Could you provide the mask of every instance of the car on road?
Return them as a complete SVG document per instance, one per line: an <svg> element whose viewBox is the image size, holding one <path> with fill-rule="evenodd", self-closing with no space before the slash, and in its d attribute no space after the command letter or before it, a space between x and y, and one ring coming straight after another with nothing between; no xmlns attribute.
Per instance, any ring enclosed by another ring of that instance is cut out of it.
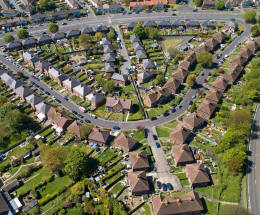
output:
<svg viewBox="0 0 260 215"><path fill-rule="evenodd" d="M157 119L156 117L151 117L151 121L153 121Z"/></svg>
<svg viewBox="0 0 260 215"><path fill-rule="evenodd" d="M69 99L66 97L64 97L64 100L68 101Z"/></svg>
<svg viewBox="0 0 260 215"><path fill-rule="evenodd" d="M206 83L207 81L207 79L205 79L204 78L203 83Z"/></svg>
<svg viewBox="0 0 260 215"><path fill-rule="evenodd" d="M130 12L128 12L128 14L133 14Z"/></svg>
<svg viewBox="0 0 260 215"><path fill-rule="evenodd" d="M177 110L174 108L170 110L172 111L171 112L173 113Z"/></svg>
<svg viewBox="0 0 260 215"><path fill-rule="evenodd" d="M83 116L79 114L76 115L80 118L83 118Z"/></svg>
<svg viewBox="0 0 260 215"><path fill-rule="evenodd" d="M167 191L167 187L166 184L163 183L162 185L163 189L163 191L167 192L165 191Z"/></svg>
<svg viewBox="0 0 260 215"><path fill-rule="evenodd" d="M44 91L44 89L42 87L38 88L42 91Z"/></svg>
<svg viewBox="0 0 260 215"><path fill-rule="evenodd" d="M136 11L135 14L139 14L139 11Z"/></svg>
<svg viewBox="0 0 260 215"><path fill-rule="evenodd" d="M62 25L67 25L67 23L62 23Z"/></svg>
<svg viewBox="0 0 260 215"><path fill-rule="evenodd" d="M90 116L95 119L97 118L97 116L93 114L90 115Z"/></svg>
<svg viewBox="0 0 260 215"><path fill-rule="evenodd" d="M189 105L192 105L193 102L191 101L189 101Z"/></svg>
<svg viewBox="0 0 260 215"><path fill-rule="evenodd" d="M51 94L47 91L45 91L45 94L49 95Z"/></svg>
<svg viewBox="0 0 260 215"><path fill-rule="evenodd" d="M209 88L205 87L202 89L209 91Z"/></svg>
<svg viewBox="0 0 260 215"><path fill-rule="evenodd" d="M156 186L157 184L157 189L161 189L161 182L157 181Z"/></svg>
<svg viewBox="0 0 260 215"><path fill-rule="evenodd" d="M39 85L35 84L35 87L39 88Z"/></svg>
<svg viewBox="0 0 260 215"><path fill-rule="evenodd" d="M155 143L157 148L160 148L160 144L157 142Z"/></svg>
<svg viewBox="0 0 260 215"><path fill-rule="evenodd" d="M183 106L179 104L177 106L179 109Z"/></svg>
<svg viewBox="0 0 260 215"><path fill-rule="evenodd" d="M86 119L84 121L87 123L91 123L91 121Z"/></svg>
<svg viewBox="0 0 260 215"><path fill-rule="evenodd" d="M35 77L35 80L39 81L41 80L37 77Z"/></svg>
<svg viewBox="0 0 260 215"><path fill-rule="evenodd" d="M173 13L172 16L177 16L177 14Z"/></svg>
<svg viewBox="0 0 260 215"><path fill-rule="evenodd" d="M117 126L113 126L113 129L118 130L119 130L121 129Z"/></svg>
<svg viewBox="0 0 260 215"><path fill-rule="evenodd" d="M156 140L158 139L156 135L153 135L153 139Z"/></svg>
<svg viewBox="0 0 260 215"><path fill-rule="evenodd" d="M86 111L87 110L83 107L78 108L83 112L85 113Z"/></svg>
<svg viewBox="0 0 260 215"><path fill-rule="evenodd" d="M235 21L235 19L234 18L230 18L230 21Z"/></svg>
<svg viewBox="0 0 260 215"><path fill-rule="evenodd" d="M73 110L72 110L71 112L75 115L79 114L75 111Z"/></svg>
<svg viewBox="0 0 260 215"><path fill-rule="evenodd" d="M201 71L200 76L204 76L204 73L202 72Z"/></svg>
<svg viewBox="0 0 260 215"><path fill-rule="evenodd" d="M43 24L39 24L39 26L43 26Z"/></svg>
<svg viewBox="0 0 260 215"><path fill-rule="evenodd" d="M33 85L36 84L32 81L29 82Z"/></svg>
<svg viewBox="0 0 260 215"><path fill-rule="evenodd" d="M194 8L193 12L197 12L199 10L195 9Z"/></svg>
<svg viewBox="0 0 260 215"><path fill-rule="evenodd" d="M123 11L122 15L126 15L125 11L124 13Z"/></svg>
<svg viewBox="0 0 260 215"><path fill-rule="evenodd" d="M79 18L74 19L77 20L79 20Z"/></svg>
<svg viewBox="0 0 260 215"><path fill-rule="evenodd" d="M238 47L242 44L241 43L240 41L239 43L237 43L235 47L237 48Z"/></svg>
<svg viewBox="0 0 260 215"><path fill-rule="evenodd" d="M257 7L253 7L253 9L257 9Z"/></svg>
<svg viewBox="0 0 260 215"><path fill-rule="evenodd" d="M53 87L49 87L49 89L53 90Z"/></svg>
<svg viewBox="0 0 260 215"><path fill-rule="evenodd" d="M195 99L196 98L196 94L193 94L192 99Z"/></svg>
<svg viewBox="0 0 260 215"><path fill-rule="evenodd" d="M56 99L56 97L54 96L51 97L54 99Z"/></svg>
<svg viewBox="0 0 260 215"><path fill-rule="evenodd" d="M179 117L178 120L182 122L183 121L182 117Z"/></svg>
<svg viewBox="0 0 260 215"><path fill-rule="evenodd" d="M42 32L42 34L46 34L46 32Z"/></svg>
<svg viewBox="0 0 260 215"><path fill-rule="evenodd" d="M223 59L219 61L219 64L222 64L224 62Z"/></svg>
<svg viewBox="0 0 260 215"><path fill-rule="evenodd" d="M59 103L61 103L61 101L60 100L56 98L55 101Z"/></svg>
<svg viewBox="0 0 260 215"><path fill-rule="evenodd" d="M173 186L169 183L167 183L167 186L168 190L173 190Z"/></svg>
<svg viewBox="0 0 260 215"><path fill-rule="evenodd" d="M228 11L228 9L224 9L223 11Z"/></svg>
<svg viewBox="0 0 260 215"><path fill-rule="evenodd" d="M163 115L165 117L169 115L171 115L167 112L164 112Z"/></svg>
<svg viewBox="0 0 260 215"><path fill-rule="evenodd" d="M30 76L33 78L35 78L35 76L33 75Z"/></svg>

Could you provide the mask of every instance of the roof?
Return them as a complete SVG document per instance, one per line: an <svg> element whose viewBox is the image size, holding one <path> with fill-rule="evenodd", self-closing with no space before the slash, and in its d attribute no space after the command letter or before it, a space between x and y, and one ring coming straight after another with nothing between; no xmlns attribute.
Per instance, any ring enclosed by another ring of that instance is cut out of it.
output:
<svg viewBox="0 0 260 215"><path fill-rule="evenodd" d="M37 200L33 199L35 200L32 200L29 204L31 208L32 208L37 205L38 205L38 204Z"/></svg>
<svg viewBox="0 0 260 215"><path fill-rule="evenodd" d="M246 46L246 48L251 49L249 50L254 50L254 51L258 49L259 48L259 44L257 42L253 41L249 41Z"/></svg>
<svg viewBox="0 0 260 215"><path fill-rule="evenodd" d="M33 60L31 59L35 59L39 60L39 58L35 55L32 53L28 51L23 51L21 52L24 58L28 61Z"/></svg>
<svg viewBox="0 0 260 215"><path fill-rule="evenodd" d="M62 15L76 13L80 13L80 10L78 9L71 9L67 10L63 10L59 11L51 12L40 14L38 13L30 16L30 20L33 19L41 18L46 17L53 17L58 15Z"/></svg>
<svg viewBox="0 0 260 215"><path fill-rule="evenodd" d="M229 82L226 80L222 78L218 78L214 81L213 86L215 88L217 88L222 90L225 91L227 87Z"/></svg>
<svg viewBox="0 0 260 215"><path fill-rule="evenodd" d="M67 34L65 35L70 36L76 36L80 34L78 30L71 30L65 33Z"/></svg>
<svg viewBox="0 0 260 215"><path fill-rule="evenodd" d="M6 70L2 69L0 69L0 75L1 77L4 73L8 72Z"/></svg>
<svg viewBox="0 0 260 215"><path fill-rule="evenodd" d="M170 94L171 96L171 93L169 89L167 88L162 88L158 90L149 94L147 94L143 97L146 99L150 100L151 103L153 103L159 100L160 98L164 98L169 96Z"/></svg>
<svg viewBox="0 0 260 215"><path fill-rule="evenodd" d="M105 69L106 73L115 72L114 63L105 63Z"/></svg>
<svg viewBox="0 0 260 215"><path fill-rule="evenodd" d="M111 79L119 81L126 82L128 80L128 76L125 74L122 75L117 73L114 73L111 78Z"/></svg>
<svg viewBox="0 0 260 215"><path fill-rule="evenodd" d="M111 45L111 41L110 38L104 37L106 38L102 38L102 43L103 47L105 45Z"/></svg>
<svg viewBox="0 0 260 215"><path fill-rule="evenodd" d="M185 25L184 21L177 20L173 20L175 21L172 21L172 25L175 26L184 26Z"/></svg>
<svg viewBox="0 0 260 215"><path fill-rule="evenodd" d="M246 47L242 49L238 54L243 57L247 59L251 57L253 55L253 51L252 50L247 48L248 47Z"/></svg>
<svg viewBox="0 0 260 215"><path fill-rule="evenodd" d="M136 54L139 59L146 59L147 57L145 50L138 50L137 49Z"/></svg>
<svg viewBox="0 0 260 215"><path fill-rule="evenodd" d="M201 25L204 27L214 27L214 23L208 20L204 21L201 21ZM204 0L203 4L205 2ZM208 2L210 2L209 0ZM211 0L211 2L212 2L212 1Z"/></svg>
<svg viewBox="0 0 260 215"><path fill-rule="evenodd" d="M216 107L216 104L209 102L205 99L200 105L198 109L199 110L207 114L211 115L214 111Z"/></svg>
<svg viewBox="0 0 260 215"><path fill-rule="evenodd" d="M3 186L0 188L5 192L7 192L18 185L19 185L19 181L16 179L14 179L14 180Z"/></svg>
<svg viewBox="0 0 260 215"><path fill-rule="evenodd" d="M27 24L27 19L23 17L16 17L13 19L9 19L0 21L0 25L4 25L2 26L9 24L15 23L18 22L22 22Z"/></svg>
<svg viewBox="0 0 260 215"><path fill-rule="evenodd" d="M8 43L7 42L6 46L8 49L20 47L21 46L20 42L16 41Z"/></svg>
<svg viewBox="0 0 260 215"><path fill-rule="evenodd" d="M199 46L195 51L199 54L203 52L209 52L211 49L208 45L204 44L203 45L199 45Z"/></svg>
<svg viewBox="0 0 260 215"><path fill-rule="evenodd" d="M94 91L93 92L87 95L86 98L90 101L92 102L90 103L96 104L101 101L104 100L105 97L102 95Z"/></svg>
<svg viewBox="0 0 260 215"><path fill-rule="evenodd" d="M175 160L175 161L177 164L180 163L189 163L194 161L194 159L188 145L186 144L180 144L172 146L172 150L173 156Z"/></svg>
<svg viewBox="0 0 260 215"><path fill-rule="evenodd" d="M131 1L129 6L132 7L136 5L140 5L141 7L144 3L145 4L149 6L158 4L156 3L161 3L165 5L167 4L167 0L157 0L145 1L145 0L141 2L133 2Z"/></svg>
<svg viewBox="0 0 260 215"><path fill-rule="evenodd" d="M136 51L139 50L143 50L144 49L142 44L139 42L135 42L134 41L133 46Z"/></svg>
<svg viewBox="0 0 260 215"><path fill-rule="evenodd" d="M64 86L65 85L71 89L75 87L80 84L80 82L73 78L69 78L63 81Z"/></svg>
<svg viewBox="0 0 260 215"><path fill-rule="evenodd" d="M176 214L188 214L192 212L199 212L203 211L203 206L200 199L199 195L196 191L192 191L184 195L174 196L164 197L160 195L158 195L152 199L152 203L155 215Z"/></svg>
<svg viewBox="0 0 260 215"><path fill-rule="evenodd" d="M56 67L50 66L51 67L47 67L47 72L56 79L57 77L60 81L64 81L64 80L69 78L68 76L58 69Z"/></svg>
<svg viewBox="0 0 260 215"><path fill-rule="evenodd" d="M35 64L35 66L41 69L42 70L49 66L50 66L50 62L49 64L47 61L40 59L42 60L37 61Z"/></svg>
<svg viewBox="0 0 260 215"><path fill-rule="evenodd" d="M184 143L187 139L191 133L191 131L189 129L185 128L179 124L172 130L171 134L170 132L170 137L172 137Z"/></svg>
<svg viewBox="0 0 260 215"><path fill-rule="evenodd" d="M34 155L40 152L42 148L40 147L39 147L32 151L32 154Z"/></svg>
<svg viewBox="0 0 260 215"><path fill-rule="evenodd" d="M52 38L55 39L61 39L66 37L66 34L62 32L57 32L59 33L52 34Z"/></svg>
<svg viewBox="0 0 260 215"><path fill-rule="evenodd" d="M83 124L79 122L76 120L67 128L67 131L72 132L76 135L76 136L81 137L81 135L80 128Z"/></svg>
<svg viewBox="0 0 260 215"><path fill-rule="evenodd" d="M43 98L36 93L35 93L33 94L32 94L26 97L26 100L29 104L34 105L35 105L43 101L45 99Z"/></svg>
<svg viewBox="0 0 260 215"><path fill-rule="evenodd" d="M36 8L34 7L29 5L29 6L24 9L22 9L26 12L31 12Z"/></svg>
<svg viewBox="0 0 260 215"><path fill-rule="evenodd" d="M36 39L40 42L48 41L52 39L51 38L49 35L43 35L39 37Z"/></svg>
<svg viewBox="0 0 260 215"><path fill-rule="evenodd" d="M190 26L194 26L195 27L199 26L199 22L198 21L190 20L192 21L188 21L187 20L186 25Z"/></svg>
<svg viewBox="0 0 260 215"><path fill-rule="evenodd" d="M92 92L92 89L90 88L86 85L81 83L82 84L80 84L73 88L73 92L74 91L80 94L80 95L85 97L87 95Z"/></svg>
<svg viewBox="0 0 260 215"><path fill-rule="evenodd" d="M104 52L105 53L113 53L113 49L111 45L105 45L103 46Z"/></svg>
<svg viewBox="0 0 260 215"><path fill-rule="evenodd" d="M3 9L2 14L11 14L15 15L19 13L19 11L11 9L9 10L4 10Z"/></svg>
<svg viewBox="0 0 260 215"><path fill-rule="evenodd" d="M23 81L19 80L15 80L17 79L16 78L12 79L13 80L11 84L8 84L14 89L15 89L23 85Z"/></svg>
<svg viewBox="0 0 260 215"><path fill-rule="evenodd" d="M88 27L81 29L81 33L84 34L94 33L95 31L92 29L94 28Z"/></svg>
<svg viewBox="0 0 260 215"><path fill-rule="evenodd" d="M55 123L56 124L60 127L64 129L64 126L68 125L68 124L73 122L73 121L64 110L61 110L53 106L54 107L51 107L47 113L47 117L53 120Z"/></svg>
<svg viewBox="0 0 260 215"><path fill-rule="evenodd" d="M88 138L90 140L98 141L99 142L106 143L109 137L110 133L110 131L109 130L105 130L98 128L93 128Z"/></svg>
<svg viewBox="0 0 260 215"><path fill-rule="evenodd" d="M135 22L130 22L132 23L128 23L126 24L128 28L133 28L139 23ZM131 36L130 35L130 37L131 37Z"/></svg>
<svg viewBox="0 0 260 215"><path fill-rule="evenodd" d="M9 73L4 73L1 75L1 79L4 81L9 85L11 85L14 79L15 78L11 77Z"/></svg>
<svg viewBox="0 0 260 215"><path fill-rule="evenodd" d="M206 5L204 4L209 5L214 5L218 2L217 1L205 0L203 1L203 5Z"/></svg>
<svg viewBox="0 0 260 215"><path fill-rule="evenodd" d="M189 67L196 59L196 55L195 51L191 51L184 59L184 60L179 63L179 66L183 66L187 68L189 68Z"/></svg>
<svg viewBox="0 0 260 215"><path fill-rule="evenodd" d="M223 32L221 31L217 33L212 37L219 40L224 40L226 37L227 35Z"/></svg>
<svg viewBox="0 0 260 215"><path fill-rule="evenodd" d="M157 24L158 22L158 26L167 26L172 25L167 21L158 21Z"/></svg>
<svg viewBox="0 0 260 215"><path fill-rule="evenodd" d="M155 22L153 21L145 21L147 22L143 22L143 26L146 27L156 27L157 26Z"/></svg>
<svg viewBox="0 0 260 215"><path fill-rule="evenodd" d="M149 191L149 184L146 175L145 171L138 171L134 172L128 172L128 177L130 186L132 193L134 192Z"/></svg>
<svg viewBox="0 0 260 215"><path fill-rule="evenodd" d="M217 39L211 38L207 40L204 44L207 46L212 47L210 48L215 48L219 43L219 41L215 40Z"/></svg>
<svg viewBox="0 0 260 215"><path fill-rule="evenodd" d="M237 64L241 66L242 66L247 62L247 58L244 57L238 54L234 57L233 57L231 61L230 62L230 63Z"/></svg>
<svg viewBox="0 0 260 215"><path fill-rule="evenodd" d="M144 59L143 62L144 68L147 69L151 69L155 67L154 64L154 62L150 59Z"/></svg>
<svg viewBox="0 0 260 215"><path fill-rule="evenodd" d="M225 27L226 26L233 28L237 28L238 26L239 25L232 21L228 21L225 23Z"/></svg>
<svg viewBox="0 0 260 215"><path fill-rule="evenodd" d="M195 112L191 114L190 115L183 119L183 123L184 122L192 127L193 129L199 126L203 123L204 123L205 120L202 117L198 116Z"/></svg>
<svg viewBox="0 0 260 215"><path fill-rule="evenodd" d="M24 98L29 95L33 93L34 91L30 88L28 86L24 85L25 86L21 86L15 89L15 92L21 96L23 98Z"/></svg>
<svg viewBox="0 0 260 215"><path fill-rule="evenodd" d="M97 32L102 31L108 31L108 30L107 26L105 26L99 25L95 27L95 29Z"/></svg>
<svg viewBox="0 0 260 215"><path fill-rule="evenodd" d="M35 39L29 38L22 41L23 46L24 45L28 45L35 44L36 43Z"/></svg>
<svg viewBox="0 0 260 215"><path fill-rule="evenodd" d="M210 89L210 90L207 95L206 98L207 99L214 101L218 103L220 100L223 94L222 91L214 89Z"/></svg>
<svg viewBox="0 0 260 215"><path fill-rule="evenodd" d="M144 80L153 76L154 76L154 73L149 70L145 70L141 72L136 75L141 78L143 80Z"/></svg>
<svg viewBox="0 0 260 215"><path fill-rule="evenodd" d="M8 214L9 215L9 213L7 213L11 210L6 201L4 197L2 191L0 194L0 210L2 214Z"/></svg>
<svg viewBox="0 0 260 215"><path fill-rule="evenodd" d="M137 142L137 140L123 132L121 132L121 134L117 137L115 141L114 141L116 145L118 145L122 147L128 151L132 151L130 150L133 149L135 146Z"/></svg>
<svg viewBox="0 0 260 215"><path fill-rule="evenodd" d="M132 168L133 170L138 169L149 168L149 162L147 157L146 152L145 150L143 150L139 151L129 152L129 157L131 162Z"/></svg>
<svg viewBox="0 0 260 215"><path fill-rule="evenodd" d="M173 72L173 76L184 79L187 77L189 71L180 67L179 67Z"/></svg>
<svg viewBox="0 0 260 215"><path fill-rule="evenodd" d="M116 61L115 57L113 53L109 53L104 55L106 56L104 57L107 62L115 62Z"/></svg>
<svg viewBox="0 0 260 215"><path fill-rule="evenodd" d="M186 172L188 175L189 180L191 185L195 183L209 183L210 181L209 177L203 164L201 163L195 163L193 164L187 164L186 167Z"/></svg>
<svg viewBox="0 0 260 215"><path fill-rule="evenodd" d="M119 4L106 4L98 6L98 9L103 9L116 8L121 8L123 7Z"/></svg>
<svg viewBox="0 0 260 215"><path fill-rule="evenodd" d="M181 82L180 80L179 82L179 80L172 77L169 79L168 79L167 83L163 86L166 87L167 87L171 89L174 89L175 91L178 90L179 86L180 88Z"/></svg>
<svg viewBox="0 0 260 215"><path fill-rule="evenodd" d="M107 97L106 103L106 107L115 107L113 106L117 105L121 106L124 109L131 110L132 102L132 100L124 99L113 97Z"/></svg>
<svg viewBox="0 0 260 215"><path fill-rule="evenodd" d="M34 106L38 109L36 110L38 110L45 115L46 115L51 107L52 107L54 106L50 103L44 100L45 101L43 101L40 103Z"/></svg>

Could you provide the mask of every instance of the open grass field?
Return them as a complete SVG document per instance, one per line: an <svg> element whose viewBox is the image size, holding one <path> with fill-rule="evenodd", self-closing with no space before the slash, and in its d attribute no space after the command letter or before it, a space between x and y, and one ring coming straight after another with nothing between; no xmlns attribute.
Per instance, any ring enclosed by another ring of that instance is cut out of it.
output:
<svg viewBox="0 0 260 215"><path fill-rule="evenodd" d="M164 41L163 42L163 43L166 49L168 50L175 47L179 44L185 40L183 39L169 39Z"/></svg>

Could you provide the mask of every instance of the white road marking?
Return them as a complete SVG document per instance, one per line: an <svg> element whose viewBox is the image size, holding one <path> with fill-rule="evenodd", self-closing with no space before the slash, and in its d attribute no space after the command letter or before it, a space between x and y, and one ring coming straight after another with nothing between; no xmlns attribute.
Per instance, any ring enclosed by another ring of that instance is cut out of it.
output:
<svg viewBox="0 0 260 215"><path fill-rule="evenodd" d="M256 170L256 166L255 164L255 168Z"/></svg>
<svg viewBox="0 0 260 215"><path fill-rule="evenodd" d="M255 185L256 183L256 178L255 180Z"/></svg>
<svg viewBox="0 0 260 215"><path fill-rule="evenodd" d="M257 153L255 153L255 157L257 157Z"/></svg>

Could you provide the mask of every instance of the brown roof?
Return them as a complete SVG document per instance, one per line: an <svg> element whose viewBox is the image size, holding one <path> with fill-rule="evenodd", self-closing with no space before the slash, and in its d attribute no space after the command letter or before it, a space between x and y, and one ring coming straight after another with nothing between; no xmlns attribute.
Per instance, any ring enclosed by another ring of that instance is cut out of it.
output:
<svg viewBox="0 0 260 215"><path fill-rule="evenodd" d="M214 87L220 89L224 91L225 91L227 87L229 82L226 80L222 78L218 78L214 81L213 86Z"/></svg>
<svg viewBox="0 0 260 215"><path fill-rule="evenodd" d="M179 80L172 77L173 78L170 78L164 86L165 87L172 88L170 89L178 90L179 86L180 88L181 82L180 80L179 82Z"/></svg>
<svg viewBox="0 0 260 215"><path fill-rule="evenodd" d="M193 164L187 164L186 167L186 172L188 175L189 180L191 185L195 183L209 183L210 181L209 177L203 164L201 163L195 163Z"/></svg>
<svg viewBox="0 0 260 215"><path fill-rule="evenodd" d="M65 124L69 121L71 124L73 121L68 115L65 111L61 111L61 110L55 107L51 107L47 113L47 117L52 119L59 127L64 128Z"/></svg>
<svg viewBox="0 0 260 215"><path fill-rule="evenodd" d="M139 151L129 152L129 157L131 161L132 169L135 170L133 169L149 168L149 164L148 159L146 153L146 151L142 150L143 151Z"/></svg>
<svg viewBox="0 0 260 215"><path fill-rule="evenodd" d="M117 137L117 138L114 142L116 143L114 144L121 146L127 150L127 151L131 151L132 148L134 148L137 142L137 140L123 132Z"/></svg>
<svg viewBox="0 0 260 215"><path fill-rule="evenodd" d="M19 181L16 179L14 179L14 180L3 186L0 188L5 192L7 192L18 185L19 185Z"/></svg>
<svg viewBox="0 0 260 215"><path fill-rule="evenodd" d="M260 36L258 36L256 40L257 43L260 43Z"/></svg>
<svg viewBox="0 0 260 215"><path fill-rule="evenodd" d="M258 49L259 48L259 44L257 42L253 41L249 41L246 46L246 48L251 49L249 50L254 50L254 51Z"/></svg>
<svg viewBox="0 0 260 215"><path fill-rule="evenodd" d="M196 59L196 55L195 51L191 51L184 59L184 60L180 62L180 65L183 65L185 67L189 67L191 63L192 64Z"/></svg>
<svg viewBox="0 0 260 215"><path fill-rule="evenodd" d="M176 214L188 214L192 212L199 212L203 211L203 206L200 199L199 195L196 191L192 191L184 195L174 196L164 197L160 195L157 196L152 199L152 203L155 215Z"/></svg>
<svg viewBox="0 0 260 215"><path fill-rule="evenodd" d="M209 1L205 0L203 1L203 5L206 5L204 4L209 5L214 5L218 2L217 1L207 0Z"/></svg>
<svg viewBox="0 0 260 215"><path fill-rule="evenodd" d="M109 107L113 107L118 104L120 106L124 109L126 109L130 110L132 105L132 101L127 99L123 99L114 97L108 97L106 101L106 106Z"/></svg>
<svg viewBox="0 0 260 215"><path fill-rule="evenodd" d="M190 62L184 59L185 60L182 60L179 64L179 66L182 66L186 68L189 68L191 64Z"/></svg>
<svg viewBox="0 0 260 215"><path fill-rule="evenodd" d="M214 38L220 40L222 40L226 38L226 34L225 33L221 31L221 32L216 33L213 37Z"/></svg>
<svg viewBox="0 0 260 215"><path fill-rule="evenodd" d="M98 141L99 142L106 143L109 137L110 133L110 131L97 128L93 128L88 138L90 140Z"/></svg>
<svg viewBox="0 0 260 215"><path fill-rule="evenodd" d="M172 130L172 131L170 135L170 137L172 137L181 141L184 142L186 141L188 137L191 133L191 131L189 129L185 128L179 124Z"/></svg>
<svg viewBox="0 0 260 215"><path fill-rule="evenodd" d="M129 172L128 175L130 187L132 192L136 192L149 191L149 184L146 175L145 171L138 171L134 172Z"/></svg>
<svg viewBox="0 0 260 215"><path fill-rule="evenodd" d="M67 131L72 132L79 137L81 137L80 128L82 125L82 123L81 123L76 120L67 128Z"/></svg>
<svg viewBox="0 0 260 215"><path fill-rule="evenodd" d="M178 144L180 145L176 145L172 146L172 153L175 159L175 162L178 163L188 163L194 161L194 159L188 145L186 144Z"/></svg>
<svg viewBox="0 0 260 215"><path fill-rule="evenodd" d="M145 95L144 98L148 99L152 102L150 103L153 103L157 101L161 98L164 97L169 97L167 96L171 95L171 93L169 89L167 88L164 88L160 89L152 93Z"/></svg>
<svg viewBox="0 0 260 215"><path fill-rule="evenodd" d="M232 64L237 64L242 66L246 63L247 59L247 58L244 57L238 54L234 57L233 58L231 61Z"/></svg>
<svg viewBox="0 0 260 215"><path fill-rule="evenodd" d="M243 57L247 59L248 59L253 55L253 51L247 48L243 48L238 54Z"/></svg>
<svg viewBox="0 0 260 215"><path fill-rule="evenodd" d="M204 45L200 45L195 51L197 51L195 52L199 54L203 52L209 52L211 49L211 47L205 44Z"/></svg>
<svg viewBox="0 0 260 215"><path fill-rule="evenodd" d="M219 43L216 39L212 38L211 38L207 40L204 44L207 46L212 47L210 48L215 48Z"/></svg>
<svg viewBox="0 0 260 215"><path fill-rule="evenodd" d="M188 70L186 70L180 67L179 67L173 72L173 76L178 77L184 79L186 78L188 74Z"/></svg>
<svg viewBox="0 0 260 215"><path fill-rule="evenodd" d="M183 122L187 123L189 125L193 128L195 128L202 124L205 120L202 117L198 116L195 112L191 114L190 115L183 119Z"/></svg>
<svg viewBox="0 0 260 215"><path fill-rule="evenodd" d="M243 68L242 66L238 64L232 63L230 66L230 67L228 71L223 77L224 79L234 82L237 78L241 72Z"/></svg>
<svg viewBox="0 0 260 215"><path fill-rule="evenodd" d="M208 99L214 101L218 103L221 98L223 94L222 91L214 89L211 89L208 93L206 97L206 99Z"/></svg>
<svg viewBox="0 0 260 215"><path fill-rule="evenodd" d="M216 104L209 102L205 99L200 105L198 109L199 110L207 114L211 115L214 111L216 107Z"/></svg>

